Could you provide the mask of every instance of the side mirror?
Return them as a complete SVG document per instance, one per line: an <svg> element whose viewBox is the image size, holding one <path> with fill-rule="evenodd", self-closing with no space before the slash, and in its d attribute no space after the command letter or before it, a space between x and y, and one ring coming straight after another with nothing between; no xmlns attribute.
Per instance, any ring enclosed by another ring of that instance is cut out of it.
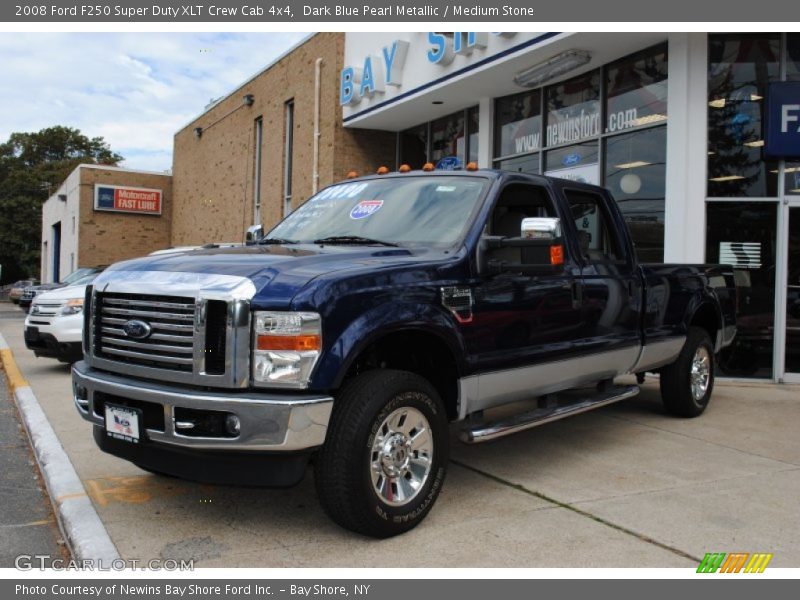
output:
<svg viewBox="0 0 800 600"><path fill-rule="evenodd" d="M254 225L248 228L246 232L245 243L247 245L254 245L258 243L262 239L264 234L263 230L263 226L259 224L260 225Z"/></svg>
<svg viewBox="0 0 800 600"><path fill-rule="evenodd" d="M536 275L546 275L560 272L564 265L564 250L560 218L524 218L520 225L520 237L483 236L479 247L478 266L480 273L519 272Z"/></svg>
<svg viewBox="0 0 800 600"><path fill-rule="evenodd" d="M520 237L526 239L547 240L552 241L561 238L561 223L559 218L524 218L521 223L521 230Z"/></svg>

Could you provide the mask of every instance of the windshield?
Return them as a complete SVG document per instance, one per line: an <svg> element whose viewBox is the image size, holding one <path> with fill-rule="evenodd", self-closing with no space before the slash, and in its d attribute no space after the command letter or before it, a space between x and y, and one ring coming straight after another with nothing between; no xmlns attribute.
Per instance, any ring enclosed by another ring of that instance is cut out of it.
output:
<svg viewBox="0 0 800 600"><path fill-rule="evenodd" d="M87 285L96 279L99 273L92 273L70 283L68 287L74 286Z"/></svg>
<svg viewBox="0 0 800 600"><path fill-rule="evenodd" d="M61 283L67 284L71 284L86 276L96 270L92 268L79 268L61 280Z"/></svg>
<svg viewBox="0 0 800 600"><path fill-rule="evenodd" d="M284 240L288 242L310 242L332 238L341 238L331 242L347 242L346 238L364 238L390 244L448 246L460 241L489 181L482 177L450 176L406 177L338 184L328 187L310 199L278 225L266 236L266 240Z"/></svg>

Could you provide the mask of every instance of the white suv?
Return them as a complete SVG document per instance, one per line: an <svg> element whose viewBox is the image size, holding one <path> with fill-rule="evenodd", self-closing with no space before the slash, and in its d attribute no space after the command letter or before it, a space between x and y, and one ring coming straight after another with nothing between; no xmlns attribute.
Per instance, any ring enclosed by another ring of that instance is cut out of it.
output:
<svg viewBox="0 0 800 600"><path fill-rule="evenodd" d="M35 297L25 322L24 338L26 345L38 357L50 357L66 363L72 363L82 359L83 306L86 287L98 274L94 273L66 287L44 292Z"/></svg>

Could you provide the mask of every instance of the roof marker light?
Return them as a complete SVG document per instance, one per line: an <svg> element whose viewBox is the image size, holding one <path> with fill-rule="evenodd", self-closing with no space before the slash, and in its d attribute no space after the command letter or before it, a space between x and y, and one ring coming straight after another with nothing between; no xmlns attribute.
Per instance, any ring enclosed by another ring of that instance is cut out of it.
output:
<svg viewBox="0 0 800 600"><path fill-rule="evenodd" d="M358 177L359 176L357 171L353 170L352 170L348 172L346 176L346 179L353 179Z"/></svg>
<svg viewBox="0 0 800 600"><path fill-rule="evenodd" d="M390 172L387 166L381 166L377 169L376 173L379 175L384 175L389 173Z"/></svg>
<svg viewBox="0 0 800 600"><path fill-rule="evenodd" d="M411 167L407 164L401 164L398 170L401 173L406 173L410 171L411 171Z"/></svg>
<svg viewBox="0 0 800 600"><path fill-rule="evenodd" d="M472 161L468 163L467 164L465 168L468 171L477 171L478 169L478 165L476 162Z"/></svg>
<svg viewBox="0 0 800 600"><path fill-rule="evenodd" d="M426 162L423 166L422 169L423 171L428 172L433 171L435 168L434 164L430 162Z"/></svg>

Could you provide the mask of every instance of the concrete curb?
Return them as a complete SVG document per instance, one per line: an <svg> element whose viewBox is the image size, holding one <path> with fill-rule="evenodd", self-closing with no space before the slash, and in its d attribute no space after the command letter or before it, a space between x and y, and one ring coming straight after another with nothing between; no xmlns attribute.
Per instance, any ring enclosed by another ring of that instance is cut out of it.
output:
<svg viewBox="0 0 800 600"><path fill-rule="evenodd" d="M9 386L18 407L59 523L73 557L76 561L92 561L96 565L109 569L114 562L120 560L120 556L67 455L27 381L23 377L3 336L0 333L0 362L6 373Z"/></svg>

